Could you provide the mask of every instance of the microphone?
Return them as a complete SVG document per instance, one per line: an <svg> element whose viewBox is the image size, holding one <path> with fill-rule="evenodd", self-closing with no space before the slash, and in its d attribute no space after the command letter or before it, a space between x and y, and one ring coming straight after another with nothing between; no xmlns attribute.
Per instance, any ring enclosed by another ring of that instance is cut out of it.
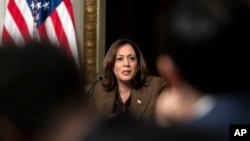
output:
<svg viewBox="0 0 250 141"><path fill-rule="evenodd" d="M102 81L103 78L100 76L99 75L96 79L97 83L98 82Z"/></svg>
<svg viewBox="0 0 250 141"><path fill-rule="evenodd" d="M96 80L95 80L89 89L87 93L88 96L90 96L90 93L93 88L96 84L98 82L102 81L103 78L101 76L97 76Z"/></svg>

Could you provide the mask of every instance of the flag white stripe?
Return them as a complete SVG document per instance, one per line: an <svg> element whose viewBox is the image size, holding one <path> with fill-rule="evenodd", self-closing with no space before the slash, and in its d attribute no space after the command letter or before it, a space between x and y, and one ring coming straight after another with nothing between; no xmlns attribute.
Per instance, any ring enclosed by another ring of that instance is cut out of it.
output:
<svg viewBox="0 0 250 141"><path fill-rule="evenodd" d="M57 12L60 18L61 24L62 22L63 29L65 33L68 40L69 45L71 50L71 52L75 60L78 62L78 52L76 38L74 26L70 16L67 10L67 8L64 3L63 1L56 9Z"/></svg>
<svg viewBox="0 0 250 141"><path fill-rule="evenodd" d="M51 43L52 43L58 46L60 45L59 41L57 37L53 23L51 19L51 17L48 17L45 22L44 25L45 23L46 34Z"/></svg>
<svg viewBox="0 0 250 141"><path fill-rule="evenodd" d="M17 25L16 24L15 20L13 19L8 9L6 11L5 23L5 27L7 31L15 43L15 44L20 45L24 45L25 42L21 33ZM10 24L11 23L13 24Z"/></svg>
<svg viewBox="0 0 250 141"><path fill-rule="evenodd" d="M32 13L26 0L15 0L17 6L21 12L23 16L29 31L30 37L34 38L33 37L34 27L34 22L33 18Z"/></svg>

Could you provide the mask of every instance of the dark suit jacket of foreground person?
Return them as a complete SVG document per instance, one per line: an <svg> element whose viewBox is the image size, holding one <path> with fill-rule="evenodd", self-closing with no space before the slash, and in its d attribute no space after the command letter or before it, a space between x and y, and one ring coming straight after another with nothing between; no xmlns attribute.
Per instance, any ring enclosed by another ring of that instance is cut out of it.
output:
<svg viewBox="0 0 250 141"><path fill-rule="evenodd" d="M249 104L250 97L249 93L242 94L236 93L230 94L230 96L227 92L226 94L217 94L219 95L215 97L215 102L213 107L208 113L201 117L196 119L187 125L188 128L202 129L206 129L208 133L209 132L214 132L223 135L228 139L230 135L229 128L230 130L230 125L233 125L250 124L250 112L249 108L250 106L250 102Z"/></svg>
<svg viewBox="0 0 250 141"><path fill-rule="evenodd" d="M144 141L198 141L228 141L224 139L218 134L212 134L208 132L201 130L182 128L177 127L167 128L162 128L154 125L150 125L141 123L134 120L129 117L120 115L113 118L108 118L104 119L96 126L90 132L85 139L85 141L139 141L137 140Z"/></svg>
<svg viewBox="0 0 250 141"><path fill-rule="evenodd" d="M148 123L150 123L154 121L154 114L155 102L157 97L165 86L166 84L162 78L153 76L149 76L146 81L146 85L140 88L141 89L136 89L132 90L130 107L129 110L129 116L130 116L136 120L141 121ZM115 100L117 89L117 87L113 89L110 91L106 91L101 82L100 82L98 83L97 83L93 91L90 96L90 104L92 107L95 113L99 116L105 116L112 115L112 114L114 107Z"/></svg>

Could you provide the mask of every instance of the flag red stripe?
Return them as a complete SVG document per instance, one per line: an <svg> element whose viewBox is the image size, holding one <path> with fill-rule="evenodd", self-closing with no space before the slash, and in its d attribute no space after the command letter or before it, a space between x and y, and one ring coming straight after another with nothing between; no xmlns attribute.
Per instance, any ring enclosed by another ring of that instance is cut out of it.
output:
<svg viewBox="0 0 250 141"><path fill-rule="evenodd" d="M8 8L10 13L14 20L14 21L18 27L25 41L27 41L31 39L31 36L30 38L28 27L24 18L22 14L20 13L22 13L18 8L15 2L13 1L15 0L9 0L8 7L6 8Z"/></svg>
<svg viewBox="0 0 250 141"><path fill-rule="evenodd" d="M40 25L40 27L38 29L38 33L41 41L49 41L48 38L46 30L45 24L44 24Z"/></svg>
<svg viewBox="0 0 250 141"><path fill-rule="evenodd" d="M51 17L52 22L55 29L56 34L58 38L60 45L64 47L64 49L68 55L69 54L72 58L72 55L68 40L66 35L65 34L60 18L58 15L57 11L56 10L51 14L50 18Z"/></svg>
<svg viewBox="0 0 250 141"><path fill-rule="evenodd" d="M73 10L72 5L70 0L65 0L63 1L65 5L70 16L71 20L74 26L75 23L74 22L73 14Z"/></svg>
<svg viewBox="0 0 250 141"><path fill-rule="evenodd" d="M7 28L3 27L2 36L2 41L3 45L8 43L12 43L15 44L15 43L9 33L6 29Z"/></svg>

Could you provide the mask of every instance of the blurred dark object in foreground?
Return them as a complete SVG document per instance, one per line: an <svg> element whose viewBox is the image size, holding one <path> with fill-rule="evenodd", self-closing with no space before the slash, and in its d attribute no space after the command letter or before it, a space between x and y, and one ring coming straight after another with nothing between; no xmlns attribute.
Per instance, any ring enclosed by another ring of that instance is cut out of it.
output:
<svg viewBox="0 0 250 141"><path fill-rule="evenodd" d="M85 127L84 122L86 120L84 112L85 96L83 92L84 85L84 77L80 75L79 70L75 63L58 47L48 43L34 42L27 43L22 49L13 45L8 45L0 48L0 128L0 140L11 140L15 141L30 140L59 140L63 138L65 140L72 140L73 136L82 136L82 131Z"/></svg>
<svg viewBox="0 0 250 141"><path fill-rule="evenodd" d="M137 122L130 118L126 116L119 115L114 117L106 119L105 119L96 126L90 133L85 140L86 141L136 141L140 140L147 141L184 141L188 140L197 141L226 141L218 134L209 134L211 133L204 131L206 130L199 130L175 127L173 128L162 128L152 125L144 124Z"/></svg>

